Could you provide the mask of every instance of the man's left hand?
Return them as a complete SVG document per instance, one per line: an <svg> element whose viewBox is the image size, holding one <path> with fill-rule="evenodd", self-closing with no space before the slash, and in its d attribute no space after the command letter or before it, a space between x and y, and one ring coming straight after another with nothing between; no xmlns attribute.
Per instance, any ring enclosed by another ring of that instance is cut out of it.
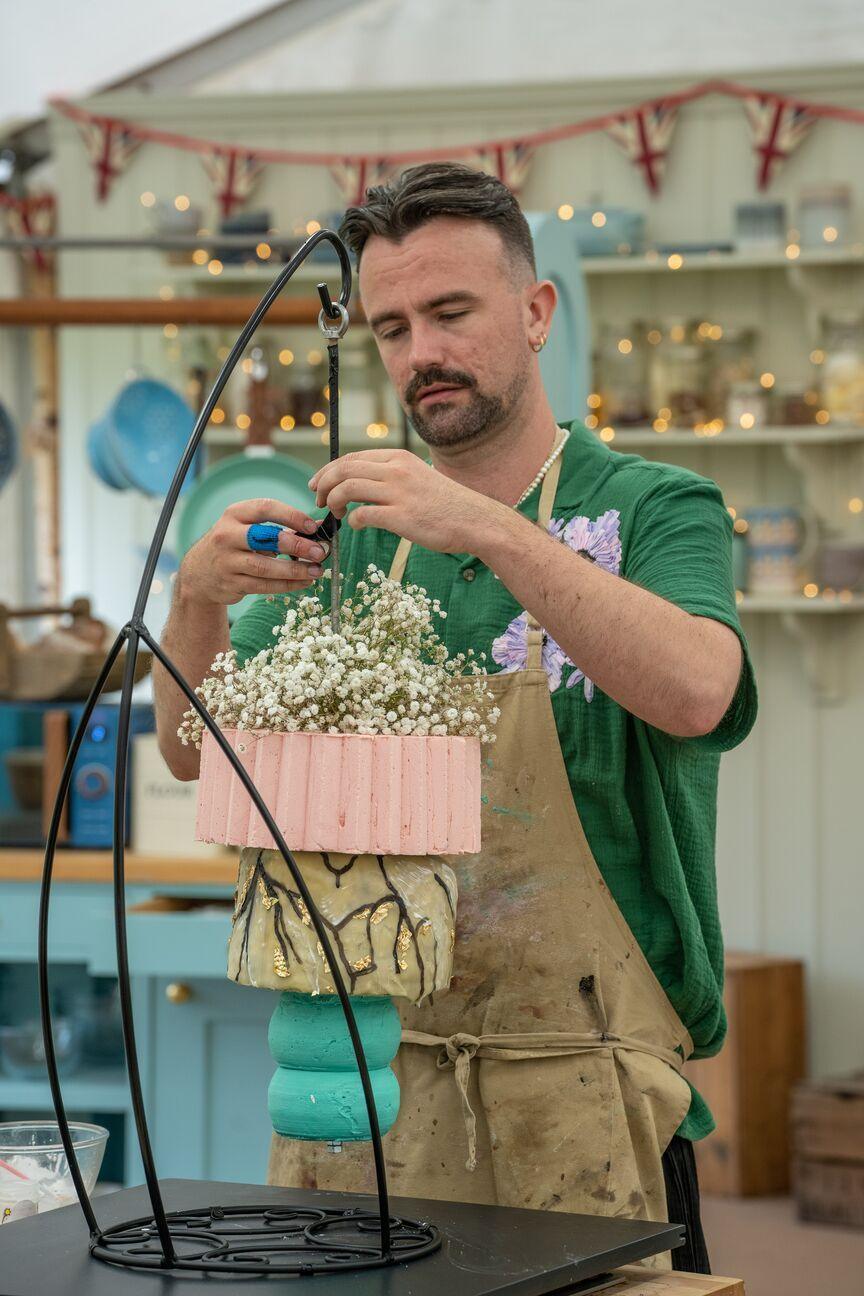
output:
<svg viewBox="0 0 864 1296"><path fill-rule="evenodd" d="M495 504L488 497L449 479L408 451L399 449L376 449L345 454L319 470L309 481L319 507L325 506L338 518L344 517L349 504L358 503L348 516L347 524L357 531L369 526L388 530L431 550L450 553L473 552L472 541L482 530L482 510Z"/></svg>

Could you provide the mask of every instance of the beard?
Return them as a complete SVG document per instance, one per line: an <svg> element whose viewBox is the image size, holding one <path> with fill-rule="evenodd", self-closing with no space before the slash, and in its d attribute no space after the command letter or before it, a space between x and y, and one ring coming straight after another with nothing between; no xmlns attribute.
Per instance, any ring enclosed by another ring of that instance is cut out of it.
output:
<svg viewBox="0 0 864 1296"><path fill-rule="evenodd" d="M469 374L435 368L415 376L405 392L406 411L417 433L427 445L438 447L465 444L483 437L503 425L516 407L527 385L529 373L527 365L515 374L503 392L495 394L481 392ZM424 388L436 383L452 385L467 390L467 396L451 401L445 398L425 408L417 403L418 393Z"/></svg>

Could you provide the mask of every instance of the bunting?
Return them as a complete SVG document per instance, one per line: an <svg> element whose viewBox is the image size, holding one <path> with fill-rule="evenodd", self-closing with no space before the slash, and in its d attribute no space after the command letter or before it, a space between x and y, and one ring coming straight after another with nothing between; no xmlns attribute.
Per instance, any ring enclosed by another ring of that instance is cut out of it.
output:
<svg viewBox="0 0 864 1296"><path fill-rule="evenodd" d="M105 118L94 118L89 121L78 122L78 127L82 137L96 177L96 194L98 202L103 202L107 199L114 181L126 168L142 141L129 124Z"/></svg>
<svg viewBox="0 0 864 1296"><path fill-rule="evenodd" d="M757 185L760 190L767 189L780 167L799 146L818 120L805 105L779 96L753 94L744 99L744 106L758 160L757 169Z"/></svg>
<svg viewBox="0 0 864 1296"><path fill-rule="evenodd" d="M218 146L201 154L202 164L209 178L223 218L227 219L250 195L260 177L263 167L256 154L238 149L222 148Z"/></svg>
<svg viewBox="0 0 864 1296"><path fill-rule="evenodd" d="M677 108L660 103L641 107L620 116L607 126L607 133L622 149L632 164L640 169L649 192L653 195L659 193L677 117Z"/></svg>

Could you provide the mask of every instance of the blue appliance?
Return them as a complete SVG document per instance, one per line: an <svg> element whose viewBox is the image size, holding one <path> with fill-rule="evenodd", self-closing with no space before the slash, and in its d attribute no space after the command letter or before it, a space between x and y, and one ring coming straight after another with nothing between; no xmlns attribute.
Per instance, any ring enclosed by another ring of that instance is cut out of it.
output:
<svg viewBox="0 0 864 1296"><path fill-rule="evenodd" d="M69 743L83 714L85 703L23 702L0 702L0 846L37 847L44 845L46 830ZM94 709L78 753L69 790L66 824L59 843L75 849L108 849L112 846L114 771L120 703L100 703ZM152 732L156 726L151 704L133 704L130 720L131 735ZM131 799L131 772L127 774L126 824L128 841Z"/></svg>
<svg viewBox="0 0 864 1296"><path fill-rule="evenodd" d="M554 416L560 422L584 417L589 392L591 332L587 292L582 268L579 243L569 222L562 221L555 212L527 212L526 216L534 244L538 280L548 279L555 284L558 300L547 345L540 354L540 371Z"/></svg>

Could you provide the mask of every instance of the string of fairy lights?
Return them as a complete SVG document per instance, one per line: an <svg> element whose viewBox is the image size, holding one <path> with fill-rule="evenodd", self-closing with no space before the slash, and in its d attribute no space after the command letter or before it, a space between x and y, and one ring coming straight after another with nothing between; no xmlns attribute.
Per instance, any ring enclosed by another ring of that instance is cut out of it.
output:
<svg viewBox="0 0 864 1296"><path fill-rule="evenodd" d="M664 434L685 431L697 441L709 441L725 434L743 442L747 432L758 431L761 419L756 409L740 409L731 423L720 416L694 421L683 430L668 404L658 407L648 425L662 442ZM624 443L631 428L618 429L604 418L603 397L600 391L590 392L584 422L605 444L612 444L621 431ZM620 243L616 250L621 259L637 260L648 268L673 272L686 268L687 256L681 252L662 253L650 248L636 259L629 245ZM817 386L806 389L803 398L816 428L829 426L833 416L823 403ZM800 591L805 598L848 603L854 599L852 590L823 588L808 580ZM212 411L211 423L218 427L232 423L239 434L251 427L252 416L243 409L231 416L221 404ZM693 338L706 347L724 340L724 326L715 320L703 319L693 328ZM330 391L324 382L320 390L323 407L310 411L307 429L320 431L321 444L328 444L326 404ZM204 246L193 250L190 261L216 279L226 267ZM274 252L266 238L259 238L252 255L240 267L248 271L267 264ZM797 229L789 229L783 255L790 264L800 259L802 250ZM162 327L171 360L179 359L179 326L170 322ZM778 376L767 368L758 374L754 384L766 395L775 388ZM388 423L371 421L364 430L369 440L386 439L390 434ZM293 414L287 411L278 416L278 428L283 432L304 431ZM287 370L298 359L292 347L282 346L277 353L278 364ZM643 335L648 348L657 348L665 338L663 329L652 326ZM746 517L729 507L736 535L746 535L750 527ZM309 236L321 228L319 221L312 220L293 226L292 235ZM823 246L836 249L839 230L828 224L822 231ZM674 323L665 335L672 344L685 342L685 325ZM305 354L306 363L312 370L324 364L323 351L313 347ZM621 358L634 353L634 338L623 334L616 342ZM854 516L864 513L864 498L854 494L847 499L847 511ZM172 203L178 214L190 211L191 200L187 194L177 194ZM600 230L607 224L607 215L600 207L591 214L591 224ZM816 369L826 361L825 349L816 346L808 356ZM576 208L566 203L559 206L556 213L563 222L574 218ZM140 205L152 209L158 200L151 190L140 194ZM170 301L176 293L172 284L163 284L158 290L160 299ZM847 249L852 258L864 257L864 244L853 244ZM200 395L200 380L191 378L188 385L191 398ZM216 239L219 235L206 228L196 230L202 241ZM241 372L251 376L254 362L249 356L241 362ZM215 351L220 362L226 359L229 349L226 344ZM280 235L280 230L273 228L266 231L271 238ZM718 261L733 254L717 252ZM746 598L739 590L737 597L740 604Z"/></svg>
<svg viewBox="0 0 864 1296"><path fill-rule="evenodd" d="M239 433L246 432L252 425L252 416L246 411L238 411L230 421L228 411L222 406L215 406L210 421L215 427L223 427L231 422ZM203 246L193 250L190 259L193 265L206 270L214 278L220 277L225 269L223 262ZM320 431L321 444L328 445L327 416L323 403L329 399L329 387L325 383L321 388L322 408L313 410L309 416L308 429ZM242 263L242 269L249 271L266 264L274 254L271 244L260 238L251 256ZM174 362L180 359L179 339L181 330L177 324L169 322L163 326L163 336L170 344L167 357ZM365 435L371 440L386 439L390 434L390 426L384 421L370 421L365 428ZM278 417L278 427L282 432L303 431L293 414L286 411ZM320 221L311 220L293 226L291 233L297 237L310 236L321 228ZM321 350L313 347L306 355L306 362L311 368L324 367L325 357ZM278 363L286 369L294 364L297 357L290 347L282 347L278 353ZM192 205L189 195L177 194L172 203L178 213L188 212ZM141 193L139 201L144 208L154 208L158 200L154 192L149 190ZM172 284L162 284L158 290L159 299L170 302L176 294ZM191 400L201 395L201 382L193 377L187 384L187 393ZM217 239L218 235L205 226L195 231L201 239ZM253 360L247 356L241 363L240 370L248 376L253 373ZM217 348L216 355L221 363L227 358L230 348L224 345ZM272 238L281 234L277 228L269 228L268 235Z"/></svg>

